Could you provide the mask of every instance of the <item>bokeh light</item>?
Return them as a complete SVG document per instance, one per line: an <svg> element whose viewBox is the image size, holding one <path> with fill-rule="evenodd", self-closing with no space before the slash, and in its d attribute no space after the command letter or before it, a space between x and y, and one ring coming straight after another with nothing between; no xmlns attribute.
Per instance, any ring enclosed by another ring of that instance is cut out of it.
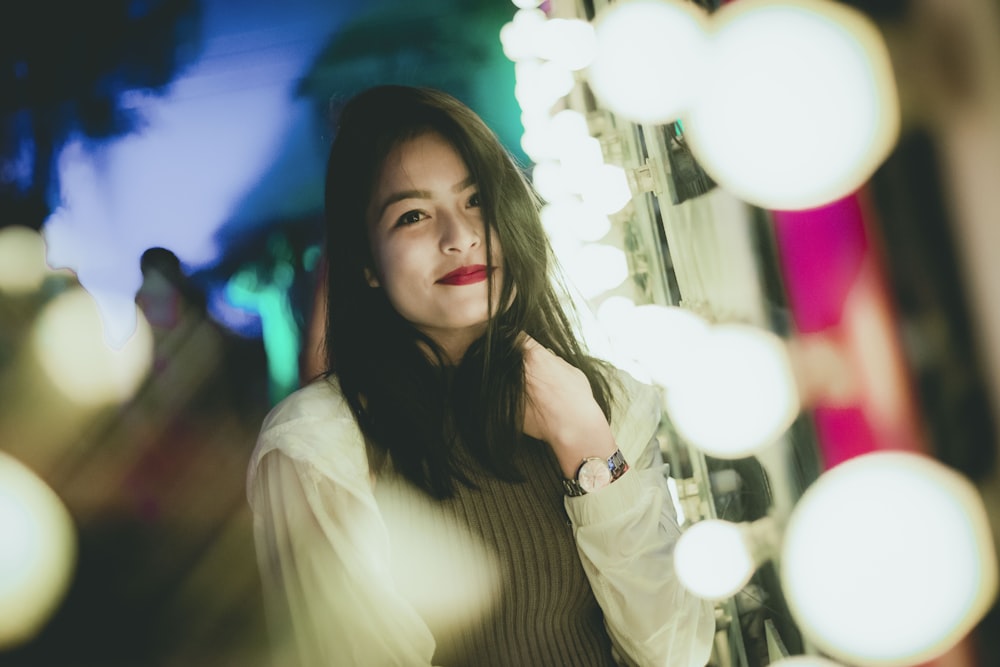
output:
<svg viewBox="0 0 1000 667"><path fill-rule="evenodd" d="M927 661L951 648L971 630L993 603L997 592L997 565L985 509L974 485L956 472L928 456L909 452L879 451L852 458L820 476L799 500L788 522L782 549L782 586L790 608L804 634L823 652L846 663L868 667L903 667Z"/></svg>
<svg viewBox="0 0 1000 667"><path fill-rule="evenodd" d="M876 26L858 11L827 0L744 0L724 6L712 16L704 76L685 124L685 133L700 163L723 187L747 201L766 208L791 210L817 207L853 192L864 183L892 150L899 133L899 103L888 51Z"/></svg>
<svg viewBox="0 0 1000 667"><path fill-rule="evenodd" d="M663 123L676 120L689 105L698 80L701 76L707 14L695 4L673 0L628 0L610 5L595 18L596 53L586 75L595 95L610 109L625 118L636 122Z"/></svg>
<svg viewBox="0 0 1000 667"><path fill-rule="evenodd" d="M0 230L0 291L11 293L31 293L39 288L48 272L48 268L45 261L45 244L41 235L30 228L18 225L11 225Z"/></svg>
<svg viewBox="0 0 1000 667"><path fill-rule="evenodd" d="M560 259L570 279L585 298L593 298L620 285L629 277L628 263L624 251L619 248L605 244L591 243L580 246L578 250Z"/></svg>
<svg viewBox="0 0 1000 667"><path fill-rule="evenodd" d="M578 198L564 198L545 205L541 211L541 219L546 231L555 246L575 240L589 242L595 242L606 236L611 229L611 223L607 216L584 205Z"/></svg>
<svg viewBox="0 0 1000 667"><path fill-rule="evenodd" d="M783 658L770 663L771 667L843 667L841 664L820 656L808 655L797 655Z"/></svg>
<svg viewBox="0 0 1000 667"><path fill-rule="evenodd" d="M636 306L629 301L620 297L607 299L598 310L598 317L613 339L616 348L644 367L653 382L667 389L686 378L700 370L692 365L692 358L689 351L699 345L710 329L708 322L692 311L679 307L650 304Z"/></svg>
<svg viewBox="0 0 1000 667"><path fill-rule="evenodd" d="M596 38L593 26L588 22L576 19L553 18L546 21L541 27L536 53L541 59L556 62L572 71L580 70L588 66L594 58L596 47Z"/></svg>
<svg viewBox="0 0 1000 667"><path fill-rule="evenodd" d="M682 533L676 545L674 555L674 566L678 577L683 586L698 597L709 600L720 600L730 597L743 588L753 575L756 565L742 527L735 523L714 519L707 519L694 524Z"/></svg>
<svg viewBox="0 0 1000 667"><path fill-rule="evenodd" d="M0 450L0 650L31 640L48 620L64 597L75 564L77 551L75 529L69 513L57 495L27 467Z"/></svg>
<svg viewBox="0 0 1000 667"><path fill-rule="evenodd" d="M682 367L691 371L672 380L666 395L666 404L672 423L684 438L704 452L718 458L730 459L746 457L775 441L791 424L799 412L798 395L786 347L781 339L768 331L741 324L715 325L689 352L689 361Z"/></svg>
<svg viewBox="0 0 1000 667"><path fill-rule="evenodd" d="M49 379L69 398L83 405L99 405L124 401L131 397L151 369L153 342L151 329L141 313L136 314L137 324L133 335L118 349L112 348L105 340L103 323L97 307L91 295L81 288L73 288L61 294L47 304L35 323L33 341L34 353Z"/></svg>
<svg viewBox="0 0 1000 667"><path fill-rule="evenodd" d="M608 164L602 164L586 172L580 182L580 192L584 203L605 214L611 215L620 211L632 200L632 193L624 169L616 165Z"/></svg>

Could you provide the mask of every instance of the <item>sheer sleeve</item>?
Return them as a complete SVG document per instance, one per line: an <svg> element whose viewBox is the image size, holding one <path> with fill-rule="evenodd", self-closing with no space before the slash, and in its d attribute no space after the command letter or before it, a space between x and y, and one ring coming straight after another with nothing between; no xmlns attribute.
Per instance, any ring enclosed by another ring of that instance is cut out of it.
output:
<svg viewBox="0 0 1000 667"><path fill-rule="evenodd" d="M435 643L426 625L410 604L396 592L389 563L386 533L375 507L316 473L309 463L296 460L279 451L273 451L262 458L256 477L254 533L265 598L272 627L276 665L430 665Z"/></svg>
<svg viewBox="0 0 1000 667"><path fill-rule="evenodd" d="M619 413L613 413L613 431L631 469L611 485L595 493L566 499L567 511L574 525L578 549L586 573L605 616L605 621L619 660L625 664L677 667L703 667L709 660L715 630L714 605L688 593L677 580L673 567L673 548L680 533L666 478L666 473L655 432L659 423L659 393L625 375L623 396L616 403Z"/></svg>
<svg viewBox="0 0 1000 667"><path fill-rule="evenodd" d="M393 577L389 533L372 488L363 439L335 383L320 381L299 391L274 408L265 420L248 468L247 493L253 513L255 545L276 665L430 665L435 648L434 636L408 599L401 594Z"/></svg>

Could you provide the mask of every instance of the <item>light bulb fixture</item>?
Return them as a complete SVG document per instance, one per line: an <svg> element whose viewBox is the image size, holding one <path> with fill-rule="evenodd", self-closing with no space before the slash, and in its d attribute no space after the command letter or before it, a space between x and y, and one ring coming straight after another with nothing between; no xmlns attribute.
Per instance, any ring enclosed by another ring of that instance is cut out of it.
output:
<svg viewBox="0 0 1000 667"><path fill-rule="evenodd" d="M582 200L587 205L607 215L611 215L620 211L632 200L632 194L624 168L610 164L600 164L582 174L579 182L579 188Z"/></svg>
<svg viewBox="0 0 1000 667"><path fill-rule="evenodd" d="M542 25L536 50L536 54L540 59L556 62L572 71L580 70L588 66L593 60L596 46L596 38L593 27L589 22L576 19L551 18Z"/></svg>
<svg viewBox="0 0 1000 667"><path fill-rule="evenodd" d="M717 458L730 459L744 458L773 443L792 424L800 409L798 394L786 346L776 334L749 325L725 324L711 327L708 333L686 351L687 359L684 368L690 371L673 380L665 393L666 406L672 423L680 435L703 452Z"/></svg>
<svg viewBox="0 0 1000 667"><path fill-rule="evenodd" d="M781 583L789 608L805 636L825 654L859 667L904 667L928 661L950 649L976 625L996 599L998 584L997 562L985 507L974 486L960 474L926 455L900 451L876 451L847 460L821 475L799 499L787 523L781 554Z"/></svg>
<svg viewBox="0 0 1000 667"><path fill-rule="evenodd" d="M737 523L716 519L708 519L695 523L682 533L675 547L674 556L674 567L681 584L693 594L707 600L717 601L731 597L741 590L751 579L755 571L773 552L775 541L773 520L768 516L753 523Z"/></svg>
<svg viewBox="0 0 1000 667"><path fill-rule="evenodd" d="M611 4L597 15L594 22L596 45L593 61L586 71L586 76L594 93L605 106L628 120L647 123L664 123L676 120L689 105L700 74L700 64L704 59L704 45L707 14L695 4L678 0L626 0Z"/></svg>
<svg viewBox="0 0 1000 667"><path fill-rule="evenodd" d="M594 243L580 245L576 252L561 260L572 282L586 299L594 298L601 294L617 287L628 279L629 273L627 258L623 250L612 245Z"/></svg>
<svg viewBox="0 0 1000 667"><path fill-rule="evenodd" d="M830 0L744 0L722 6L712 17L703 73L685 121L685 137L703 169L724 188L741 198L764 208L794 210L818 207L847 195L859 188L890 153L899 135L899 103L889 52L876 25L860 12Z"/></svg>
<svg viewBox="0 0 1000 667"><path fill-rule="evenodd" d="M668 390L676 384L684 382L685 378L698 373L700 369L693 365L690 350L701 344L701 339L708 335L710 324L693 311L679 307L648 304L639 306L609 299L598 311L598 317L607 330L615 346L647 370L653 382Z"/></svg>

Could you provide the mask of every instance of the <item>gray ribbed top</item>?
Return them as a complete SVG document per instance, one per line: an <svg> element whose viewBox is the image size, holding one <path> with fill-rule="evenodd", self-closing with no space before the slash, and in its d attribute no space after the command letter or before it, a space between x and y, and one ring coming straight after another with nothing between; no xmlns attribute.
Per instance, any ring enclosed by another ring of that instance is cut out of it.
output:
<svg viewBox="0 0 1000 667"><path fill-rule="evenodd" d="M499 600L481 623L460 635L439 641L433 664L451 667L462 665L510 667L615 665L602 614L583 571L570 524L564 508L560 468L546 444L532 440L515 462L525 479L524 483L511 483L495 479L474 465L467 465L468 475L480 487L474 490L458 483L455 497L442 501L443 509L480 536L497 554L502 578Z"/></svg>

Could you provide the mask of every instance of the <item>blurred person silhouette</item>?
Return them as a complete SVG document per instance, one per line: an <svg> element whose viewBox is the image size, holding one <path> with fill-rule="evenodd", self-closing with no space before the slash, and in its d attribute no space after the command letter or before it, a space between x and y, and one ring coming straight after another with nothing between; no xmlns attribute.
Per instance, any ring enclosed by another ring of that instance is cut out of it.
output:
<svg viewBox="0 0 1000 667"><path fill-rule="evenodd" d="M675 577L671 554L679 533L657 438L660 402L657 391L585 352L560 297L552 253L540 222L538 198L501 142L475 113L449 94L425 88L379 86L358 94L342 110L326 173L326 373L277 404L263 422L247 472L247 490L277 665L645 665L703 667L709 659L715 628L713 606L686 592ZM470 563L487 573L467 575Z"/></svg>
<svg viewBox="0 0 1000 667"><path fill-rule="evenodd" d="M143 280L134 299L152 328L155 348L154 370L162 371L169 358L170 352L178 346L181 340L191 333L193 327L202 322L206 316L206 300L203 294L190 280L183 270L180 260L174 252L162 247L151 247L144 251L139 259Z"/></svg>

